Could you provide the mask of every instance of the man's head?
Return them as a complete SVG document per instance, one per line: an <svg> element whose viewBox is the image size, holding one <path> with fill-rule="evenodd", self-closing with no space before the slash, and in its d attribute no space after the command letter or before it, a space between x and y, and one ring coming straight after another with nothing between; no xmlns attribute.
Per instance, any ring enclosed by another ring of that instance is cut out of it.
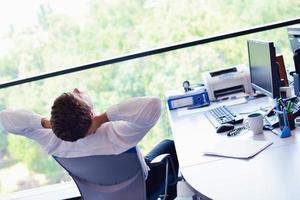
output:
<svg viewBox="0 0 300 200"><path fill-rule="evenodd" d="M79 90L75 88L73 92L64 93L55 99L52 107L50 123L51 123L52 129L55 135L63 140L68 141L75 141L86 136L89 128L91 124L93 115L92 108L92 104L90 99L88 95L79 91Z"/></svg>

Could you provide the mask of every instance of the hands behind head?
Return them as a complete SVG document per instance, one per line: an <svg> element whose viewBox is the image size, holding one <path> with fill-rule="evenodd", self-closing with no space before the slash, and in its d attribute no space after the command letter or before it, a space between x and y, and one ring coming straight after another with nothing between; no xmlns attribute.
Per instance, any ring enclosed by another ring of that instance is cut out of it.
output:
<svg viewBox="0 0 300 200"><path fill-rule="evenodd" d="M92 122L87 132L87 135L92 134L94 134L99 127L103 124L109 121L109 120L106 113L103 113L103 114L95 116L92 116ZM49 129L53 128L51 126L50 120L45 117L41 119L41 125L45 128L49 128Z"/></svg>
<svg viewBox="0 0 300 200"><path fill-rule="evenodd" d="M90 126L87 132L87 135L94 134L99 127L103 124L109 121L109 120L106 113L103 113L103 114L95 116L93 116L91 125Z"/></svg>
<svg viewBox="0 0 300 200"><path fill-rule="evenodd" d="M51 126L50 120L46 118L42 118L41 121L41 125L45 128L51 128L49 129L53 128Z"/></svg>

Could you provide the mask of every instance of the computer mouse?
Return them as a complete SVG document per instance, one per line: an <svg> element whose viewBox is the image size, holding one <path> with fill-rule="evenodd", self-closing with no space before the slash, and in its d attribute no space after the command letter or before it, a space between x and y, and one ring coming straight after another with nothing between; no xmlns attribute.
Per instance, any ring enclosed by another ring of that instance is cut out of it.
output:
<svg viewBox="0 0 300 200"><path fill-rule="evenodd" d="M232 130L233 128L234 130L234 125L232 124L224 124L220 125L218 128L217 126L216 132L219 133L220 133Z"/></svg>

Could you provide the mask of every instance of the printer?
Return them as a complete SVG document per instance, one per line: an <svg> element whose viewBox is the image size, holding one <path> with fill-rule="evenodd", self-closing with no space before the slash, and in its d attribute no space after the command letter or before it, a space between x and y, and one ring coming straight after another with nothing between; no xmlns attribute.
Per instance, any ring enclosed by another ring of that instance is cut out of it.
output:
<svg viewBox="0 0 300 200"><path fill-rule="evenodd" d="M254 93L253 92L250 79L250 74L249 70L246 66L242 65L237 65L229 68L221 69L222 70L208 71L203 73L202 75L203 81L206 87L209 97L210 100L214 100L218 99L218 97L229 95L235 93L242 92L250 94Z"/></svg>

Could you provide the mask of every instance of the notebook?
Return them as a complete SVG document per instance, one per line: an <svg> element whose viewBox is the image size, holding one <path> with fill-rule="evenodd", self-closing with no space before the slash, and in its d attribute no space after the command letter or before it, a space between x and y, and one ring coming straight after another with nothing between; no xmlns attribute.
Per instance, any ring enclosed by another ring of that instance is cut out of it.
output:
<svg viewBox="0 0 300 200"><path fill-rule="evenodd" d="M237 158L250 158L254 156L265 149L269 146L273 144L273 142L267 141L259 141L251 139L243 139L229 138L231 139L222 140L216 143L204 151L204 155L220 156L224 157Z"/></svg>

